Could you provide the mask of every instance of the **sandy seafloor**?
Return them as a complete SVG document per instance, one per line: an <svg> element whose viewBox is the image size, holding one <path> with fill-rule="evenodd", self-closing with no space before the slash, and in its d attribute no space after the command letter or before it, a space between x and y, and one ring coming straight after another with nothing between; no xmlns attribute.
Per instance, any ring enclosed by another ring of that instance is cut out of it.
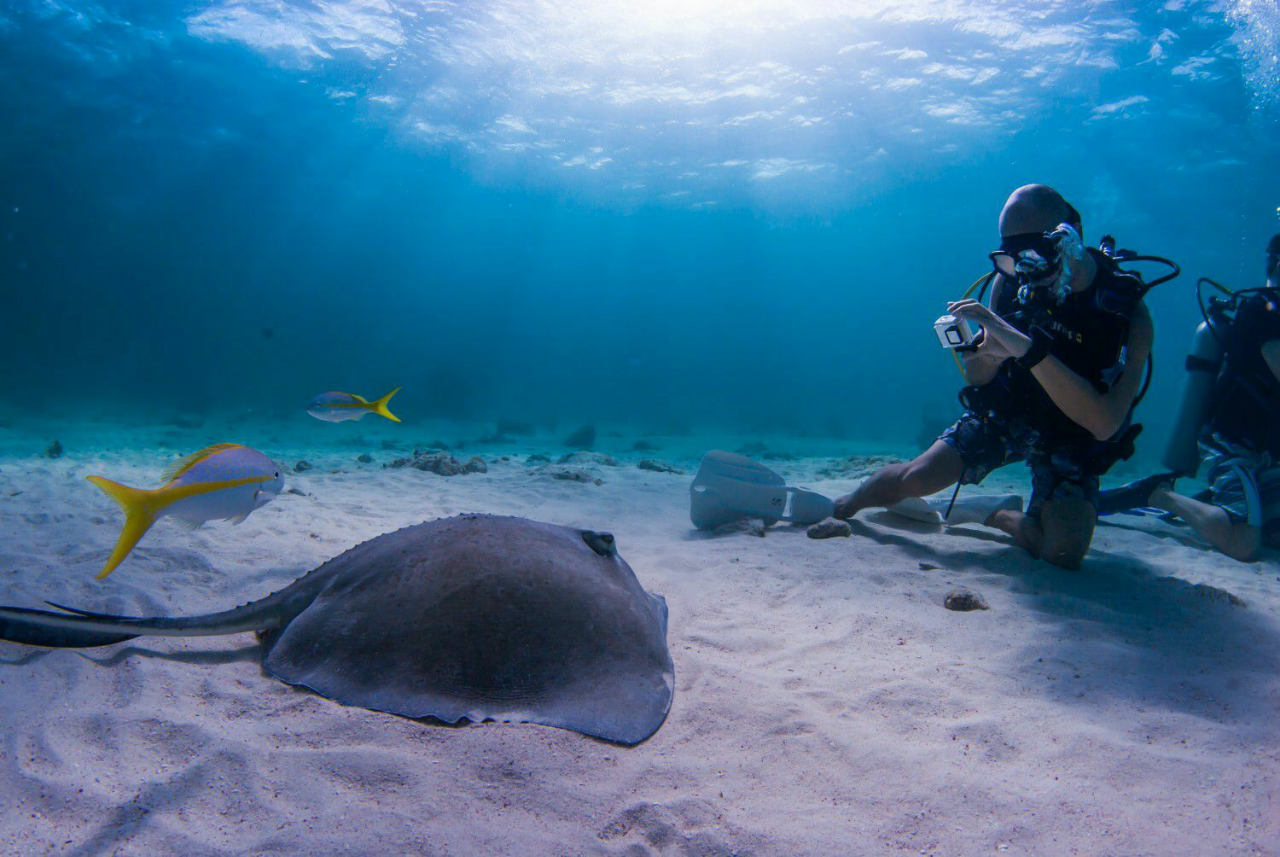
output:
<svg viewBox="0 0 1280 857"><path fill-rule="evenodd" d="M1280 854L1280 561L1238 565L1197 543L1187 531L1150 519L1127 518L1100 528L1083 571L1069 574L1032 560L995 532L973 527L946 532L877 512L855 522L853 538L815 541L795 527L709 537L688 524L687 488L701 451L754 441L801 458L768 460L792 481L836 495L856 483L857 460L836 480L818 474L842 457L909 451L777 437L649 437L659 452L630 452L638 433L602 431L597 447L620 464L579 463L603 484L563 482L524 462L530 453L564 454L560 432L465 450L487 459L489 473L447 477L381 465L433 440L477 437L485 427L403 424L305 425L297 422L129 428L32 420L0 429L0 603L38 606L43 599L123 614L192 614L221 609L264 595L358 542L412 523L473 510L614 531L622 554L647 588L667 597L677 690L668 721L651 740L630 750L539 725L491 724L450 729L343 706L263 675L253 635L182 640L146 638L100 650L47 652L0 643L0 853L276 853L1051 854ZM92 580L114 542L122 516L83 476L91 473L146 487L176 455L219 441L244 441L289 464L306 458L316 469L289 479L304 495L285 494L237 527L218 522L193 533L162 521L105 584ZM960 585L979 591L991 610L958 614L942 608L944 594ZM685 476L639 470L642 456L676 464ZM1011 467L987 487L1025 487L1023 470ZM57 461L39 455L55 436L67 449Z"/></svg>

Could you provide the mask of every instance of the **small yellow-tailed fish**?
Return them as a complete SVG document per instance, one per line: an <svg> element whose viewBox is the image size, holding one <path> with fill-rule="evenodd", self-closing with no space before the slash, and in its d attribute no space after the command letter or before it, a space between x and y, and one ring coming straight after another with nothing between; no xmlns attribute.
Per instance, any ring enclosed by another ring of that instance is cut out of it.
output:
<svg viewBox="0 0 1280 857"><path fill-rule="evenodd" d="M124 526L113 551L96 579L102 580L121 563L151 526L162 517L171 517L193 530L210 520L230 519L236 524L281 493L285 484L277 465L263 453L239 444L217 444L186 457L169 468L164 474L165 484L155 489L132 488L97 476L85 477L120 504L125 514Z"/></svg>
<svg viewBox="0 0 1280 857"><path fill-rule="evenodd" d="M307 411L311 416L324 421L336 422L360 419L371 412L395 422L401 422L400 418L391 413L387 407L388 401L402 389L398 387L376 400L371 402L358 395L342 392L326 392L315 397L307 407Z"/></svg>

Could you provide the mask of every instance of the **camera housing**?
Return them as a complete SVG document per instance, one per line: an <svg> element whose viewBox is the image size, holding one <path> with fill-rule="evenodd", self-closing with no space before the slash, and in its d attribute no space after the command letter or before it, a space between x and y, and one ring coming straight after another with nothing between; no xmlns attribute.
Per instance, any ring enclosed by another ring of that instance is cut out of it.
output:
<svg viewBox="0 0 1280 857"><path fill-rule="evenodd" d="M970 346L975 336L974 332L967 319L958 318L953 315L947 314L937 319L934 324L934 329L942 346L947 349L955 349L966 348Z"/></svg>

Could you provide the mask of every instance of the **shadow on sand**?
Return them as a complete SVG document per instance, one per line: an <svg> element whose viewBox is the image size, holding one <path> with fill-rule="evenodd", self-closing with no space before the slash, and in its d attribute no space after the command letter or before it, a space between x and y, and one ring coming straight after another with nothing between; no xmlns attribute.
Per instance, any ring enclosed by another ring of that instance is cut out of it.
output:
<svg viewBox="0 0 1280 857"><path fill-rule="evenodd" d="M1070 665L1071 682L1044 680L1044 693L1065 703L1100 707L1108 701L1122 701L1131 706L1163 708L1225 724L1243 725L1272 735L1280 731L1270 699L1280 675L1280 621L1266 612L1251 609L1230 591L1178 578L1178 569L1159 566L1132 554L1092 548L1080 571L1066 571L1037 560L1014 547L1007 536L974 528L955 528L956 549L941 550L912 538L909 533L936 533L938 528L885 514L868 518L880 527L854 520L854 535L897 548L909 556L952 571L982 575L989 586L998 575L1018 601L1052 627L1051 641L1012 652L1010 664L1024 671L1030 684L1045 662ZM998 561L990 546L1003 545ZM986 543L976 550L962 545L974 542Z"/></svg>
<svg viewBox="0 0 1280 857"><path fill-rule="evenodd" d="M14 659L0 659L0 665L8 667L22 666L61 652L70 652L99 666L110 667L135 657L201 665L217 665L248 661L258 661L261 657L261 647L256 643L233 649L220 649L209 651L165 651L131 645L100 646L104 656L95 656L96 649L33 649Z"/></svg>

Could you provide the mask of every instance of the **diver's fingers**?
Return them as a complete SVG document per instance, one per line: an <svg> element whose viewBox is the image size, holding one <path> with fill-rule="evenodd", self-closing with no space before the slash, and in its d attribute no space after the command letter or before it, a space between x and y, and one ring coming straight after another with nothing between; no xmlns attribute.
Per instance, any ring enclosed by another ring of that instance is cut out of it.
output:
<svg viewBox="0 0 1280 857"><path fill-rule="evenodd" d="M987 307L974 303L976 304L958 304L950 308L953 315L960 317L978 320L987 320L995 317Z"/></svg>
<svg viewBox="0 0 1280 857"><path fill-rule="evenodd" d="M960 315L992 315L991 311L984 305L979 302L970 300L952 302L948 306L949 311L953 314Z"/></svg>

